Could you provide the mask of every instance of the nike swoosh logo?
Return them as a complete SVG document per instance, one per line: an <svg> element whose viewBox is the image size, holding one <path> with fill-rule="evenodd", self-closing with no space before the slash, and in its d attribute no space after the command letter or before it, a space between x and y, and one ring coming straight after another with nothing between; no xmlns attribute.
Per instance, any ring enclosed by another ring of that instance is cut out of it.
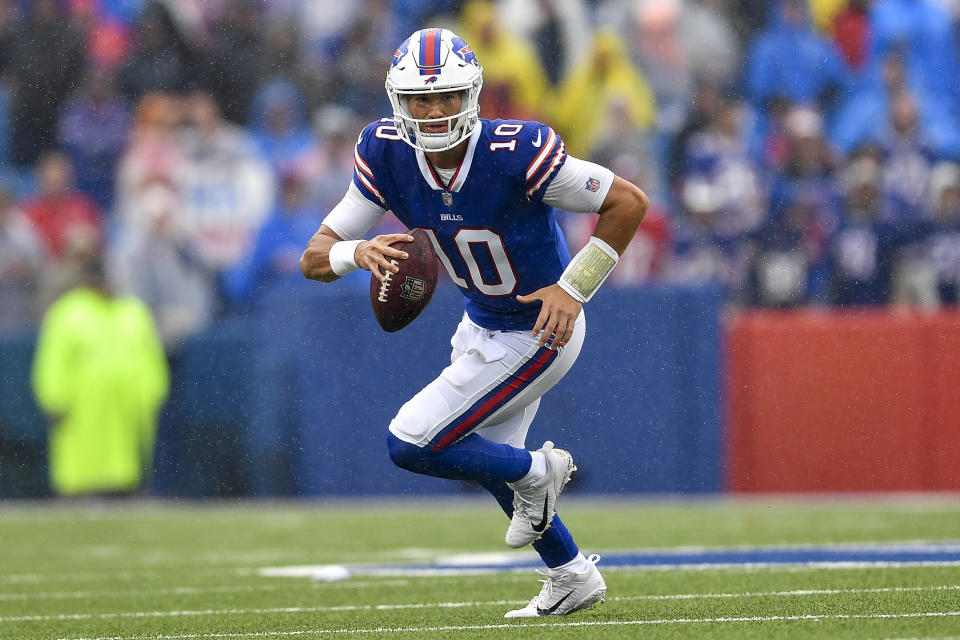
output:
<svg viewBox="0 0 960 640"><path fill-rule="evenodd" d="M548 518L548 506L547 499L545 498L543 510L542 520L537 524L531 526L534 532L540 533L543 532L546 526Z"/></svg>
<svg viewBox="0 0 960 640"><path fill-rule="evenodd" d="M571 591L561 599L548 609L543 609L537 606L537 612L539 616L551 615L561 606L564 601L570 597L574 593Z"/></svg>
<svg viewBox="0 0 960 640"><path fill-rule="evenodd" d="M535 147L540 147L541 145L541 129L540 131L538 128L536 140L531 143Z"/></svg>

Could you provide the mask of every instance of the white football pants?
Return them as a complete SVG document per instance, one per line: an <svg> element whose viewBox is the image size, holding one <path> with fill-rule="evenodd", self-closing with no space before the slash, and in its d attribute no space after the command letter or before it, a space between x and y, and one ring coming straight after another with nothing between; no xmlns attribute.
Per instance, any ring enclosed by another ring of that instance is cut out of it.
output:
<svg viewBox="0 0 960 640"><path fill-rule="evenodd" d="M491 331L474 324L465 314L451 340L451 364L434 380L403 405L388 428L397 438L417 446L440 450L475 431L486 439L524 449L527 431L538 409L540 398L566 374L579 355L585 335L585 317L582 311L576 321L573 335L565 346L555 351L540 347L537 339L528 331Z"/></svg>

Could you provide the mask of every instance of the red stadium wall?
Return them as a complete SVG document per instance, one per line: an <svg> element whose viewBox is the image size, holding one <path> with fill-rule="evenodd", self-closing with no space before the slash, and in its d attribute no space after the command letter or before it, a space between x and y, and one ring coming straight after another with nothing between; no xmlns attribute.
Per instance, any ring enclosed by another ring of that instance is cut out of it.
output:
<svg viewBox="0 0 960 640"><path fill-rule="evenodd" d="M726 483L728 490L746 492L875 491L960 490L960 313L919 314L880 312L803 312L750 312L729 319L726 330Z"/></svg>

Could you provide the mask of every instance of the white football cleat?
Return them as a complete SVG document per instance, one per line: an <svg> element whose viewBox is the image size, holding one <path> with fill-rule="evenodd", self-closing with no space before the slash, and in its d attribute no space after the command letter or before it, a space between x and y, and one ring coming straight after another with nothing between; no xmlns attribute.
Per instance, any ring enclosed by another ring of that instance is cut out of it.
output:
<svg viewBox="0 0 960 640"><path fill-rule="evenodd" d="M507 612L504 617L511 618L537 617L551 615L566 615L582 609L591 608L594 604L605 601L606 584L596 565L600 558L596 553L587 558L589 569L584 575L568 571L549 570L537 572L546 577L541 591L523 608Z"/></svg>
<svg viewBox="0 0 960 640"><path fill-rule="evenodd" d="M550 526L554 517L557 498L571 477L572 472L576 469L571 455L566 450L556 449L551 441L546 441L539 451L545 456L547 470L545 479L535 487L527 489L517 489L515 485L508 483L509 488L514 489L513 512L510 525L506 533L505 540L509 547L521 548L539 539Z"/></svg>

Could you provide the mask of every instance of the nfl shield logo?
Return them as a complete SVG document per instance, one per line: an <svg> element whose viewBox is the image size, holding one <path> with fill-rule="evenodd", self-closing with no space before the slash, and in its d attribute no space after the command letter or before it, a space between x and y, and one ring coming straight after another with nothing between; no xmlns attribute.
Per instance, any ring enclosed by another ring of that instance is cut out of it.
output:
<svg viewBox="0 0 960 640"><path fill-rule="evenodd" d="M442 194L442 200L444 205L448 206L452 206L453 202L453 198L451 193L445 190Z"/></svg>
<svg viewBox="0 0 960 640"><path fill-rule="evenodd" d="M600 187L600 181L595 178L589 178L585 185L585 189L586 189L592 192L597 192Z"/></svg>
<svg viewBox="0 0 960 640"><path fill-rule="evenodd" d="M413 301L420 300L423 296L426 289L426 285L425 281L411 276L406 276L404 283L401 286L400 296Z"/></svg>

